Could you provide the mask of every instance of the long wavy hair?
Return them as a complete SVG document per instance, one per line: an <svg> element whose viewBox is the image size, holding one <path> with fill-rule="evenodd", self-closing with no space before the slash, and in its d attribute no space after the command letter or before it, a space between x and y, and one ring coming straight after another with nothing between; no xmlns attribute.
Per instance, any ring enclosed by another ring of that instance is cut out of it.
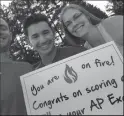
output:
<svg viewBox="0 0 124 116"><path fill-rule="evenodd" d="M76 9L80 11L88 18L92 25L96 25L100 23L102 19L99 18L95 16L81 6L74 4L69 4L69 5L64 7L61 12L60 16L60 20L63 28L64 34L65 32L65 36L67 43L69 43L71 45L78 45L84 42L85 44L85 40L82 39L71 34L68 30L63 21L63 16L66 11L66 10L71 9Z"/></svg>

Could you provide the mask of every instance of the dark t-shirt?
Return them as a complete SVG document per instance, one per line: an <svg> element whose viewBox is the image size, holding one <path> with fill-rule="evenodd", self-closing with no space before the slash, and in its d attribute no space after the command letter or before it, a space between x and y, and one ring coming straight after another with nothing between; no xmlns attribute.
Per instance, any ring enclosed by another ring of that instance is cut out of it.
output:
<svg viewBox="0 0 124 116"><path fill-rule="evenodd" d="M30 64L22 62L0 62L0 74L1 72L0 77L0 115L26 115L27 113L26 114L26 109L24 100L23 93L20 80L20 76L25 74L31 71L32 71L32 66Z"/></svg>
<svg viewBox="0 0 124 116"><path fill-rule="evenodd" d="M72 46L67 47L57 48L56 56L55 57L52 63L54 63L61 60L69 57L84 51L86 50L86 48L79 46L74 46L76 47ZM41 60L40 62L39 62L36 64L34 66L35 69L41 68L45 66L44 63L43 65Z"/></svg>

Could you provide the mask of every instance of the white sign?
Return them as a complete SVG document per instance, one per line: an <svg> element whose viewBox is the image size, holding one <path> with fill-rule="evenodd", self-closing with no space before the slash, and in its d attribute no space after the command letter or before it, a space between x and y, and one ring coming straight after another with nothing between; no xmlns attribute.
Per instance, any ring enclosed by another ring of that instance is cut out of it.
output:
<svg viewBox="0 0 124 116"><path fill-rule="evenodd" d="M106 115L117 115L115 114L123 115L123 104L124 100L123 91L123 84L124 80L123 73L123 59L119 51L114 42L109 42L109 43L102 45L92 49L86 51L70 57L55 63L32 72L25 75L21 76L21 80L27 111L28 115L88 115L90 114L95 115L99 114Z"/></svg>

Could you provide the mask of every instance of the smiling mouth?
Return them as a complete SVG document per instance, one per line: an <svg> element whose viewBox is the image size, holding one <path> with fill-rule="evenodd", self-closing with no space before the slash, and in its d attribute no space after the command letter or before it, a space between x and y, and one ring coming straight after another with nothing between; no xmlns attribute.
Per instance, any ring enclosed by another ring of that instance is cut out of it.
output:
<svg viewBox="0 0 124 116"><path fill-rule="evenodd" d="M81 26L80 24L80 26L76 28L74 32L76 32L85 26L84 25L83 23Z"/></svg>
<svg viewBox="0 0 124 116"><path fill-rule="evenodd" d="M50 44L53 42L50 40L48 41L47 41L37 46L44 50L48 49Z"/></svg>
<svg viewBox="0 0 124 116"><path fill-rule="evenodd" d="M43 45L40 47L44 50L48 48L50 46L48 45Z"/></svg>

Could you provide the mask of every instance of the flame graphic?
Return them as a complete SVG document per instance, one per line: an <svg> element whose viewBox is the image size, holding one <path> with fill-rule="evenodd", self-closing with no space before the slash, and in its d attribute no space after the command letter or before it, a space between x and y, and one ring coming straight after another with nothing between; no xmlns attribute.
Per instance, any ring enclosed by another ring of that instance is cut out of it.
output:
<svg viewBox="0 0 124 116"><path fill-rule="evenodd" d="M69 67L66 63L65 74L64 78L66 82L70 84L71 83L76 81L78 77L77 73L74 71L72 67Z"/></svg>

